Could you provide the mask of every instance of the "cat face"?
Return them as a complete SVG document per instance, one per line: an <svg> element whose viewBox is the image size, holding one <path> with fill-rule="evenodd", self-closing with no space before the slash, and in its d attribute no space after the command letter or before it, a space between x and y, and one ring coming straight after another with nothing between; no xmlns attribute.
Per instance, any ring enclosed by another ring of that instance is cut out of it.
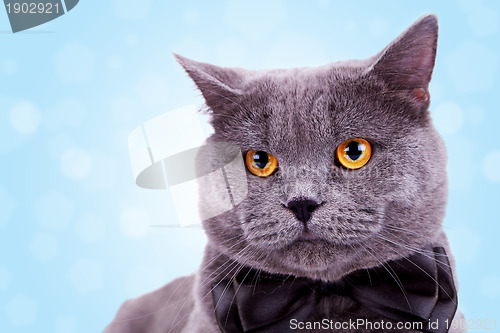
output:
<svg viewBox="0 0 500 333"><path fill-rule="evenodd" d="M433 240L440 229L446 203L446 153L442 141L433 127L428 110L429 102L428 86L434 65L437 39L437 19L433 16L426 16L418 21L379 54L368 60L336 63L321 67L259 71L217 67L177 56L178 60L196 84L204 96L214 129L210 142L230 142L239 146L244 155L251 151L247 164L255 160L257 167L263 167L271 154L277 161L276 171L263 177L247 171L248 196L232 210L205 221L204 226L212 244L240 263L270 272L334 280L354 270L379 265L387 260L406 255ZM344 166L338 155L347 149L341 144L353 138L359 139L349 146L355 159L360 153L359 141L372 150L366 164L355 169ZM202 205L210 205L213 198L209 193L201 193Z"/></svg>

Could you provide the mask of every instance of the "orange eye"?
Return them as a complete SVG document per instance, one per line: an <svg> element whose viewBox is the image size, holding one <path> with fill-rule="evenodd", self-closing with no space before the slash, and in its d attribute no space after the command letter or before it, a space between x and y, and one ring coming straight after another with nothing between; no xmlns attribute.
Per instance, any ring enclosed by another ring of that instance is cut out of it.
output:
<svg viewBox="0 0 500 333"><path fill-rule="evenodd" d="M341 165L348 169L358 169L364 166L370 160L371 154L372 149L370 144L367 140L360 138L354 138L345 141L338 146L336 152L336 156Z"/></svg>
<svg viewBox="0 0 500 333"><path fill-rule="evenodd" d="M267 153L268 152L251 150L247 152L245 160L248 170L255 175L261 177L266 177L272 174L276 169L278 163L276 157L271 154Z"/></svg>

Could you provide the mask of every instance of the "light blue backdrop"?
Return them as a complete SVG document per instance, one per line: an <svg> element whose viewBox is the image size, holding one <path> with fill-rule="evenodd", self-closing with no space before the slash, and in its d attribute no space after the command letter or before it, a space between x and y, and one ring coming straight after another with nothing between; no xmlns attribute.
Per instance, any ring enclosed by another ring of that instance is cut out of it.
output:
<svg viewBox="0 0 500 333"><path fill-rule="evenodd" d="M433 118L448 147L450 192L445 223L457 261L460 286L460 306L469 318L499 320L498 305L500 300L499 235L500 164L498 95L499 91L499 3L495 1L310 1L186 1L182 2L142 0L81 1L71 12L42 26L17 34L10 33L6 12L0 9L0 247L0 332L98 332L110 321L122 301L158 287L177 276L194 272L200 260L205 240L202 230L155 228L150 224L175 223L176 218L166 192L140 189L134 185L127 149L127 137L131 130L150 118L177 107L201 102L193 85L173 59L172 52L220 65L259 68L320 65L335 60L368 57L381 49L421 15L431 12L440 16L440 36L437 61L431 88Z"/></svg>

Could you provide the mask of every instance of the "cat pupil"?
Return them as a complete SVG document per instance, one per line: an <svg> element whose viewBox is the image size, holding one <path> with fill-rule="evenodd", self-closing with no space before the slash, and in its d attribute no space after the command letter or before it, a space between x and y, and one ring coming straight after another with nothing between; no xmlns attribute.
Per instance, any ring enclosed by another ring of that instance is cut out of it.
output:
<svg viewBox="0 0 500 333"><path fill-rule="evenodd" d="M258 151L254 154L253 159L255 164L258 168L263 169L267 164L269 160L268 154L266 152L260 151Z"/></svg>
<svg viewBox="0 0 500 333"><path fill-rule="evenodd" d="M349 143L345 149L346 154L347 154L352 161L354 161L358 160L361 156L364 150L364 149L363 145L356 141L353 141Z"/></svg>

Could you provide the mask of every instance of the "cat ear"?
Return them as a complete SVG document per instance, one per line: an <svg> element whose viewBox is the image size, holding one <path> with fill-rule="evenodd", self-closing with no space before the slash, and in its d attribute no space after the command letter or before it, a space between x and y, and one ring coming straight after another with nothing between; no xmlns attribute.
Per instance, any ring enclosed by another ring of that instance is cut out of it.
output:
<svg viewBox="0 0 500 333"><path fill-rule="evenodd" d="M435 61L438 35L438 23L436 15L428 15L421 18L397 38L379 54L371 69L376 75L380 77L394 90L407 90L413 93L416 98L423 101L427 101L429 97L428 92L428 87L432 74Z"/></svg>
<svg viewBox="0 0 500 333"><path fill-rule="evenodd" d="M189 76L195 83L198 88L201 92L207 104L213 111L217 111L225 104L232 100L236 96L241 94L240 88L242 85L242 78L239 74L236 69L227 68L223 68L206 63L199 62L186 58L174 53L174 55L177 61L184 69Z"/></svg>

